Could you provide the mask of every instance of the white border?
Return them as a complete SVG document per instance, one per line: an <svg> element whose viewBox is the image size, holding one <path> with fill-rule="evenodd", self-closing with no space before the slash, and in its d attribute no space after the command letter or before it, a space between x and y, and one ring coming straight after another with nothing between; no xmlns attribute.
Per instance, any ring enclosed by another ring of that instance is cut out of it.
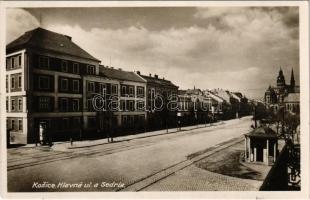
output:
<svg viewBox="0 0 310 200"><path fill-rule="evenodd" d="M33 193L7 193L7 187L6 183L7 179L6 162L6 140L5 134L1 134L0 142L1 146L1 176L0 180L1 194L8 198L69 198L147 198L222 198L220 199L229 198L251 199L266 198L298 198L309 199L309 152L309 39L308 2L304 1L291 1L287 2L281 1L265 1L261 2L257 1L244 2L238 1L224 1L218 2L212 1L208 2L194 1L183 1L179 2L173 1L162 2L154 1L134 1L130 2L128 1L118 2L120 1L92 2L87 1L71 2L62 1L52 2L35 1L31 2L22 1L2 2L0 4L0 22L1 26L0 39L0 66L4 66L0 68L0 74L5 75L5 34L6 30L5 21L5 8L24 7L133 7L163 7L177 7L200 6L219 7L228 6L232 7L237 6L299 6L300 22L300 74L301 96L301 128L302 178L302 187L300 192L289 191L289 192L199 192L120 192L116 193L104 192L63 192L59 193L55 192ZM5 133L5 107L0 105L1 117L1 133ZM1 94L5 91L5 78L0 78ZM1 105L5 105L5 96L1 95Z"/></svg>

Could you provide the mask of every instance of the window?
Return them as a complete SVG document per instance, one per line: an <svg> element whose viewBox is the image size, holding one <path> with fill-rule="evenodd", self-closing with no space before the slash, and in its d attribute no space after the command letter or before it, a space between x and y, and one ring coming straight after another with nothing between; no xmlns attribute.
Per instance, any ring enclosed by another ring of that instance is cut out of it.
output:
<svg viewBox="0 0 310 200"><path fill-rule="evenodd" d="M7 58L6 61L6 69L10 69L11 65L11 58Z"/></svg>
<svg viewBox="0 0 310 200"><path fill-rule="evenodd" d="M21 56L19 54L18 59L18 63L20 67L21 65Z"/></svg>
<svg viewBox="0 0 310 200"><path fill-rule="evenodd" d="M68 79L66 79L62 78L61 81L61 87L60 87L62 91L67 91L68 89Z"/></svg>
<svg viewBox="0 0 310 200"><path fill-rule="evenodd" d="M22 111L22 103L23 103L22 99L18 99L18 111Z"/></svg>
<svg viewBox="0 0 310 200"><path fill-rule="evenodd" d="M63 72L67 72L68 70L68 65L67 61L63 60L61 62L61 71Z"/></svg>
<svg viewBox="0 0 310 200"><path fill-rule="evenodd" d="M39 110L42 111L48 111L50 107L50 102L51 104L50 99L50 97L39 97Z"/></svg>
<svg viewBox="0 0 310 200"><path fill-rule="evenodd" d="M126 93L126 86L122 86L121 92L122 90L122 95L125 95Z"/></svg>
<svg viewBox="0 0 310 200"><path fill-rule="evenodd" d="M6 111L8 111L9 106L9 102L7 98L6 100Z"/></svg>
<svg viewBox="0 0 310 200"><path fill-rule="evenodd" d="M68 99L66 98L61 98L60 101L60 111L67 111L68 109Z"/></svg>
<svg viewBox="0 0 310 200"><path fill-rule="evenodd" d="M93 111L94 110L93 106L92 99L87 99L86 101L87 111Z"/></svg>
<svg viewBox="0 0 310 200"><path fill-rule="evenodd" d="M18 68L19 67L18 62L18 57L16 56L17 57L13 57L14 63L14 67L12 68Z"/></svg>
<svg viewBox="0 0 310 200"><path fill-rule="evenodd" d="M88 82L88 89L87 87L88 92L95 92L95 86L94 82Z"/></svg>
<svg viewBox="0 0 310 200"><path fill-rule="evenodd" d="M69 124L69 118L63 118L63 129L68 129L70 127Z"/></svg>
<svg viewBox="0 0 310 200"><path fill-rule="evenodd" d="M11 61L12 61L11 64L11 69L14 69L15 65L15 61L14 56Z"/></svg>
<svg viewBox="0 0 310 200"><path fill-rule="evenodd" d="M122 117L122 123L125 125L127 125L127 117L128 116L124 115Z"/></svg>
<svg viewBox="0 0 310 200"><path fill-rule="evenodd" d="M106 94L106 88L105 84L101 83L99 83L99 91L98 92L104 95Z"/></svg>
<svg viewBox="0 0 310 200"><path fill-rule="evenodd" d="M14 130L15 130L15 121L16 120L12 119L11 124L11 129Z"/></svg>
<svg viewBox="0 0 310 200"><path fill-rule="evenodd" d="M127 110L125 101L123 100L120 101L121 110L123 111Z"/></svg>
<svg viewBox="0 0 310 200"><path fill-rule="evenodd" d="M73 120L73 126L78 127L81 125L81 123L80 125L81 121L79 117L74 117Z"/></svg>
<svg viewBox="0 0 310 200"><path fill-rule="evenodd" d="M39 59L39 67L44 69L48 69L49 67L49 58L47 57L40 56Z"/></svg>
<svg viewBox="0 0 310 200"><path fill-rule="evenodd" d="M129 109L130 111L134 111L134 101L129 101Z"/></svg>
<svg viewBox="0 0 310 200"><path fill-rule="evenodd" d="M23 130L23 124L21 119L19 119L18 122L18 128L19 130Z"/></svg>
<svg viewBox="0 0 310 200"><path fill-rule="evenodd" d="M6 92L8 92L8 75L6 75Z"/></svg>
<svg viewBox="0 0 310 200"><path fill-rule="evenodd" d="M20 74L18 77L18 88L21 88L22 86L22 78Z"/></svg>
<svg viewBox="0 0 310 200"><path fill-rule="evenodd" d="M75 111L79 111L79 99L73 99L72 104L72 110Z"/></svg>
<svg viewBox="0 0 310 200"><path fill-rule="evenodd" d="M129 89L129 94L130 96L134 96L134 87L130 86Z"/></svg>
<svg viewBox="0 0 310 200"><path fill-rule="evenodd" d="M39 88L42 89L49 89L50 81L49 77L43 76L39 76Z"/></svg>
<svg viewBox="0 0 310 200"><path fill-rule="evenodd" d="M140 97L144 97L144 88L142 87L137 87L137 96Z"/></svg>
<svg viewBox="0 0 310 200"><path fill-rule="evenodd" d="M15 111L15 100L13 98L11 101L11 111Z"/></svg>
<svg viewBox="0 0 310 200"><path fill-rule="evenodd" d="M95 117L88 117L88 127L91 128L95 128L96 126L96 122Z"/></svg>
<svg viewBox="0 0 310 200"><path fill-rule="evenodd" d="M15 87L15 77L11 77L11 88L14 89Z"/></svg>
<svg viewBox="0 0 310 200"><path fill-rule="evenodd" d="M111 85L111 94L116 94L116 96L118 92L117 89L117 85Z"/></svg>
<svg viewBox="0 0 310 200"><path fill-rule="evenodd" d="M73 73L79 74L79 64L78 63L74 63L73 66Z"/></svg>
<svg viewBox="0 0 310 200"><path fill-rule="evenodd" d="M79 90L79 80L73 80L73 91L74 91L78 92Z"/></svg>
<svg viewBox="0 0 310 200"><path fill-rule="evenodd" d="M142 111L145 106L144 103L144 101L138 101L137 104L137 110Z"/></svg>
<svg viewBox="0 0 310 200"><path fill-rule="evenodd" d="M87 73L91 75L95 75L95 66L92 65L88 65L87 68Z"/></svg>

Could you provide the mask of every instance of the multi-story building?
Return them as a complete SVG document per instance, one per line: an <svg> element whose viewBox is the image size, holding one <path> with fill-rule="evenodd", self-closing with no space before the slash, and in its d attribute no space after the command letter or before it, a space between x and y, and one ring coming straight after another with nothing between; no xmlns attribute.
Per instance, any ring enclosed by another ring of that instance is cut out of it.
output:
<svg viewBox="0 0 310 200"><path fill-rule="evenodd" d="M175 124L176 113L177 103L177 98L178 86L175 85L170 81L163 78L159 78L156 74L153 76L150 74L149 76L143 75L137 70L137 74L141 76L145 80L147 85L146 89L147 93L146 95L147 99L146 104L146 109L148 113L147 122L148 120L148 129L157 129L169 127Z"/></svg>
<svg viewBox="0 0 310 200"><path fill-rule="evenodd" d="M39 136L38 128L39 124L43 124L56 135L61 138L66 138L66 135L80 130L80 125L83 118L82 106L83 98L83 93L82 76L88 74L94 74L99 73L99 60L92 56L77 45L71 39L71 37L53 32L41 28L37 28L27 32L7 45L6 65L7 91L7 120L8 128L11 129L11 141L26 143L37 141Z"/></svg>
<svg viewBox="0 0 310 200"><path fill-rule="evenodd" d="M146 81L133 72L127 72L101 66L100 61L75 44L70 37L40 28L37 28L26 33L7 45L6 66L6 97L7 119L7 128L10 132L10 142L25 143L31 143L39 141L39 126L43 125L50 135L55 140L74 138L90 133L107 131L107 126L114 126L123 130L141 128L146 118L145 106L146 98ZM99 103L111 106L115 109L111 111ZM93 98L99 94L101 98ZM110 120L106 120L108 115Z"/></svg>
<svg viewBox="0 0 310 200"><path fill-rule="evenodd" d="M195 89L179 90L178 95L178 100L179 112L183 119L183 124L187 125L197 123L205 123L210 120L212 110L212 103L208 97L204 95L204 93L199 89L193 88Z"/></svg>
<svg viewBox="0 0 310 200"><path fill-rule="evenodd" d="M223 114L223 109L222 111L223 105L224 103L225 105L224 99L214 94L210 91L208 90L203 91L203 93L207 99L208 105L210 111L218 117L222 114Z"/></svg>
<svg viewBox="0 0 310 200"><path fill-rule="evenodd" d="M100 65L100 76L109 79L118 81L118 84L111 88L110 90L114 97L114 101L117 100L119 105L117 109L113 111L116 118L116 124L115 124L118 128L119 132L141 131L145 129L147 117L146 106L146 81L137 74L133 72L125 71L121 69L115 69L112 67L104 66ZM115 94L119 97L115 99Z"/></svg>

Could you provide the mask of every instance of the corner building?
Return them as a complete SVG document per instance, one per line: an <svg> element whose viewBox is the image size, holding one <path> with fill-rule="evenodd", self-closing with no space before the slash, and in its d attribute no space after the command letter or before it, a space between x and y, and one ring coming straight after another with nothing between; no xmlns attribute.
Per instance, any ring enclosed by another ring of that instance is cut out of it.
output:
<svg viewBox="0 0 310 200"><path fill-rule="evenodd" d="M86 134L106 131L107 123L99 123L103 121L102 113L93 109L90 100L95 94L102 94L103 88L108 92L119 97L120 93L121 83L127 83L128 80L117 79L102 72L104 67L100 65L100 61L74 43L69 36L60 34L40 28L26 32L21 36L7 45L6 50L6 95L7 127L10 131L10 141L14 143L33 143L39 140L39 124L44 123L48 131L52 136L53 140L67 140L72 137L75 138L82 135L87 137ZM126 115L131 115L136 114L145 119L145 112L135 112L137 99L145 103L145 97L137 98L136 94L129 100L134 100L134 104L133 108L129 106L132 110L128 111ZM121 120L124 112L111 113L117 117L110 117L114 120L118 127L122 127L125 120ZM137 85L142 86L144 95L146 85L142 80L137 84L133 84L135 92L141 92ZM140 77L137 75L133 74L133 76ZM136 83L136 80L131 81Z"/></svg>

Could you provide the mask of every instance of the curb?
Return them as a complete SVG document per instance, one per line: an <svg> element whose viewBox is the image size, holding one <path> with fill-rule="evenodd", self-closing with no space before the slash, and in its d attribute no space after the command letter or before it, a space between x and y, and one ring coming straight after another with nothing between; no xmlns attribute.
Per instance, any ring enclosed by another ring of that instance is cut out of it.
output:
<svg viewBox="0 0 310 200"><path fill-rule="evenodd" d="M183 129L170 132L167 133L167 132L151 135L142 136L134 138L130 138L116 141L112 142L113 143L104 142L96 144L88 144L79 146L75 146L63 147L66 149L77 149L90 147L103 145L106 144L110 144L120 142L128 141L132 140L141 139L145 138L158 136L170 134L177 133L185 132L189 131L203 128L212 127L225 124L225 122L224 121L220 121L222 122L215 123L210 126L197 127L193 127L188 129L185 129L187 127L183 127L185 128ZM63 142L65 143L60 143L62 144L67 143L69 142ZM117 139L117 136L116 138L113 139ZM57 145L56 143L55 147ZM139 135L138 133L137 135Z"/></svg>

